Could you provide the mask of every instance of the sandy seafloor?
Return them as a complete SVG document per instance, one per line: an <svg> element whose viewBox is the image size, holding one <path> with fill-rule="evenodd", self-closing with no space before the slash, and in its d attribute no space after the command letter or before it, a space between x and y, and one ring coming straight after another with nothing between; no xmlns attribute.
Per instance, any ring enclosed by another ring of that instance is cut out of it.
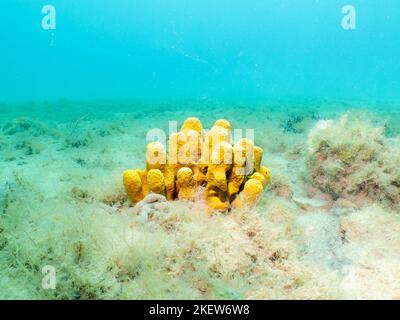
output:
<svg viewBox="0 0 400 320"><path fill-rule="evenodd" d="M320 119L336 119L350 110L385 127L385 134L394 144L400 133L400 105L395 103L341 102L324 101L222 102L210 101L164 102L123 100L115 101L75 101L61 100L56 102L0 103L0 194L1 198L0 237L0 298L13 299L111 299L180 299L203 298L232 299L338 299L400 298L400 213L370 202L364 207L354 207L345 202L333 201L321 193L310 194L304 159L309 131ZM151 207L147 219L133 214L123 190L121 175L125 169L145 167L146 132L153 127L168 130L168 121L175 120L180 124L188 116L199 117L207 129L219 118L227 118L234 128L254 128L256 144L264 148L264 162L272 171L272 187L265 192L256 211L206 217L197 205L175 202L163 207ZM55 266L57 283L55 290L42 289L42 268L47 265Z"/></svg>

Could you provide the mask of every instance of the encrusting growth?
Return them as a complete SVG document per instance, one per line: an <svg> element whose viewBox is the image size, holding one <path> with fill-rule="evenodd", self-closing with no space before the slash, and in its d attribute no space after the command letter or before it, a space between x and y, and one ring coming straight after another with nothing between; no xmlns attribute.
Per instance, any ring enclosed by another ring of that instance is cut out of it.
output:
<svg viewBox="0 0 400 320"><path fill-rule="evenodd" d="M262 165L263 150L248 139L241 139L232 146L231 141L231 124L226 119L218 119L207 133L203 133L203 127L199 119L192 117L185 120L180 131L170 135L168 155L162 143L158 142L149 143L146 150L146 170L126 170L123 175L123 182L127 193L132 203L136 204L150 193L164 196L171 201L176 199L190 201L202 196L207 204L207 213L215 211L225 212L231 208L242 208L255 206L270 181L270 170Z"/></svg>

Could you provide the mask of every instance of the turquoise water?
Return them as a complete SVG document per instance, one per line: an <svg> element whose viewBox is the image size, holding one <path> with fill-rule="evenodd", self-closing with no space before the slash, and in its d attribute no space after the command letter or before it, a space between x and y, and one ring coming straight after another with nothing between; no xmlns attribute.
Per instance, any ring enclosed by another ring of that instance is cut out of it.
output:
<svg viewBox="0 0 400 320"><path fill-rule="evenodd" d="M16 299L388 299L400 297L399 211L387 205L400 199L399 175L400 117L400 4L398 0L246 0L113 0L2 0L0 8L0 298ZM159 128L168 134L169 121L177 121L179 127L187 117L198 117L206 130L219 118L228 119L234 129L254 129L254 143L264 149L263 164L271 170L271 182L255 209L212 216L204 214L200 189L199 201L150 204L136 215L124 188L121 174L128 169L145 169L148 129ZM312 154L313 139L317 132L323 146L334 155L323 171L343 178L324 181L310 169L310 156L322 162L324 156ZM367 190L353 203L353 198L332 198L320 184L339 181L352 186L353 179ZM53 266L57 273L57 290L42 288L44 266ZM55 30L44 30L42 7L51 4L56 10ZM355 9L355 30L344 30L342 7L351 4ZM346 179L347 167L353 167L355 175ZM342 169L338 157L347 161Z"/></svg>
<svg viewBox="0 0 400 320"><path fill-rule="evenodd" d="M356 30L343 30L341 23L343 16L340 9L350 1L286 0L253 0L247 1L231 0L211 1L151 0L79 1L6 0L1 2L0 29L2 48L0 55L0 100L5 100L104 99L121 98L184 99L250 99L311 97L341 99L399 100L400 96L400 41L400 3L395 0L374 1L370 0L350 0L356 11ZM43 30L41 8L47 4L53 4L56 10L56 30Z"/></svg>

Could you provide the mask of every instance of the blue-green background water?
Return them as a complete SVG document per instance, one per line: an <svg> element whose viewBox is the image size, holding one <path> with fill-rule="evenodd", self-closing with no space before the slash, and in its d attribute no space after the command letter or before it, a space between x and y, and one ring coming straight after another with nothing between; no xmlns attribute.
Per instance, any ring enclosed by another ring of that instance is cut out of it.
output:
<svg viewBox="0 0 400 320"><path fill-rule="evenodd" d="M324 1L312 0L221 0L217 1L205 0L110 0L2 0L0 10L0 97L0 101L19 100L126 98L183 99L223 98L259 99L279 97L308 97L338 99L400 100L400 2L396 0L328 0ZM53 4L57 10L57 30L47 32L41 28L41 8L47 4ZM341 26L341 8L348 3L354 5L357 11L357 29L346 31Z"/></svg>
<svg viewBox="0 0 400 320"><path fill-rule="evenodd" d="M27 0L0 0L0 299L391 299L400 297L399 212L389 212L400 203L400 138L400 0ZM171 202L151 205L137 216L125 192L122 176L125 170L146 168L146 145L151 141L150 128L169 136L170 121L176 121L178 129L187 117L199 117L205 129L210 129L218 118L228 119L233 129L247 136L247 129L254 129L254 143L263 149L263 164L271 170L271 182L257 208L204 219L204 200L201 189L193 203ZM42 6L53 4L57 11L57 28L53 31L42 30ZM356 30L347 31L342 28L342 7L348 4L356 7ZM44 290L43 266L54 266L57 274L56 290ZM342 198L331 193L339 187L351 191ZM321 150L314 150L314 139L320 139Z"/></svg>

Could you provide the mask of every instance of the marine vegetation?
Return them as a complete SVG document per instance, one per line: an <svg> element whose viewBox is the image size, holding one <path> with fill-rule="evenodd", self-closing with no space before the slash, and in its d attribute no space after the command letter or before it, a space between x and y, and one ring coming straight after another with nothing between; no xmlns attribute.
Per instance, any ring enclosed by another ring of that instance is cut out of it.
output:
<svg viewBox="0 0 400 320"><path fill-rule="evenodd" d="M231 145L231 126L229 122L223 119L217 120L212 128L207 133L203 133L203 126L199 119L193 117L185 120L180 131L171 135L169 141L169 155L161 142L152 142L147 145L146 156L146 168L142 170L126 170L123 175L123 180L126 191L132 203L136 204L150 194L164 195L168 201L176 199L191 201L198 199L205 200L207 212L219 211L224 212L232 208L252 207L256 205L263 191L268 185L270 181L270 170L262 164L263 149L253 144L249 139L243 138Z"/></svg>
<svg viewBox="0 0 400 320"><path fill-rule="evenodd" d="M157 170L150 180L152 192L148 191L133 202L127 195L121 174L126 168L140 168L145 158L147 128L157 123L167 129L168 119L184 120L194 113L210 129L214 123L209 117L211 106L178 104L154 109L157 105L124 101L71 103L67 101L42 107L10 104L0 117L0 299L342 299L397 299L400 295L400 212L384 191L391 181L395 181L396 168L400 167L398 143L399 106L392 110L379 106L379 116L352 112L340 118L349 105L333 104L318 111L318 117L313 117L306 107L275 107L270 110L250 106L234 109L225 104L211 105L216 118L226 116L236 129L236 122L255 129L255 144L263 148L264 159L271 171L272 180L254 208L246 203L238 210L233 205L238 198L245 198L245 183L255 178L261 179L262 172L244 174L245 178L231 175L235 166L240 166L234 152L232 165L224 163L213 173L214 177L224 171L227 178L227 209L213 209L207 195L217 190L214 183L207 188L210 168L198 161L197 165L176 163L173 190L168 196L167 188L159 190L156 182L162 180ZM373 181L379 181L377 189L367 187L370 192L349 193L347 189L368 165L374 165ZM347 172L341 172L336 180L321 169L334 159L338 159ZM296 125L299 133L284 133L280 127L281 121L289 117L305 119ZM29 155L17 147L21 141L44 144L44 148ZM163 143L164 150L168 147L168 160L179 153L169 150L174 138L183 138L184 130L180 130ZM42 285L50 274L45 271L54 266L56 279L55 290ZM362 161L366 150L375 150L370 162ZM48 120L50 107L61 111ZM157 163L148 162L150 170L157 169ZM208 132L203 131L203 150ZM340 181L346 187L342 190L335 184ZM218 121L216 127L223 127L227 122ZM115 104L125 112L115 113ZM254 146L254 161L260 155ZM75 144L89 137L88 143ZM347 148L351 155L338 151ZM196 177L194 189L189 182ZM339 119L317 123L321 119ZM167 172L161 166L164 180ZM25 114L20 122L21 109ZM207 157L202 152L198 159Z"/></svg>
<svg viewBox="0 0 400 320"><path fill-rule="evenodd" d="M352 114L346 114L337 121L329 120L320 120L309 134L308 143L307 164L312 184L322 191L330 195L333 200L344 198L360 206L376 201L395 210L399 209L400 197L400 149L396 141L390 141L384 134L384 126L377 126L370 120L352 116Z"/></svg>

